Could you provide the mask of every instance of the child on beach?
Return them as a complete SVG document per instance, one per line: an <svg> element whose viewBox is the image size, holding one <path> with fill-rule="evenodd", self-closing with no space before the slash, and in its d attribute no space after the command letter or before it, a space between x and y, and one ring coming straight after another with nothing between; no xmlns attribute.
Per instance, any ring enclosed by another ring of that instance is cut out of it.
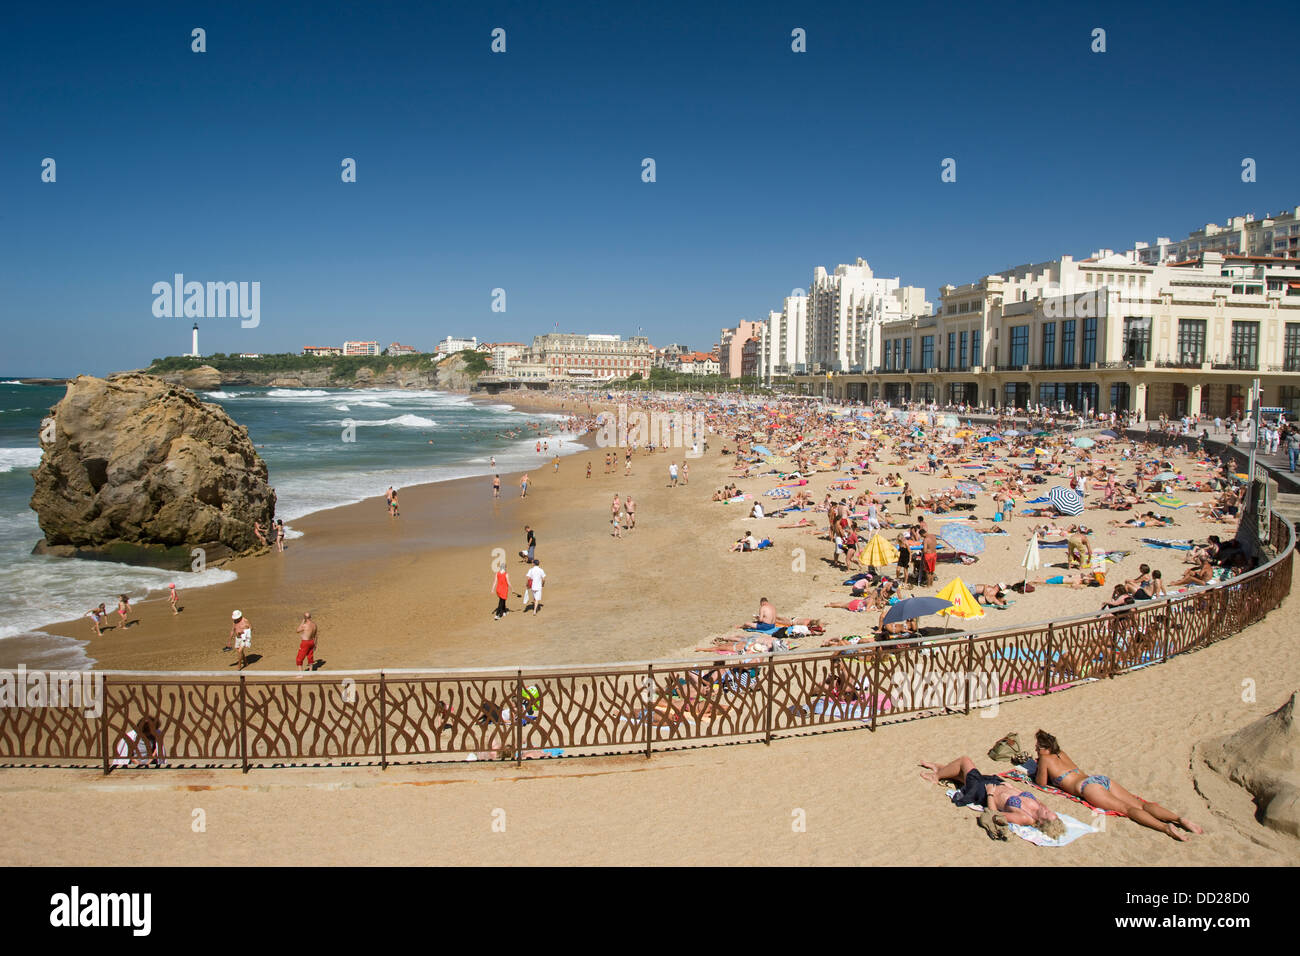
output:
<svg viewBox="0 0 1300 956"><path fill-rule="evenodd" d="M169 602L173 615L178 615L178 593L175 583L168 584L169 592Z"/></svg>
<svg viewBox="0 0 1300 956"><path fill-rule="evenodd" d="M127 594L120 594L116 612L118 613L122 628L126 627L126 620L130 610L130 602Z"/></svg>
<svg viewBox="0 0 1300 956"><path fill-rule="evenodd" d="M91 621L92 630L96 636L102 636L101 623L107 615L105 603L101 603L97 608L93 608L85 614Z"/></svg>

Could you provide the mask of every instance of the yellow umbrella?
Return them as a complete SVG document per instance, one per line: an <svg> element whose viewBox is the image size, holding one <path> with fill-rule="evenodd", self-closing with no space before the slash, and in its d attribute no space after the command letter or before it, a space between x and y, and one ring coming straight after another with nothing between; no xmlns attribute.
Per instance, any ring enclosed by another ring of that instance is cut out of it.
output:
<svg viewBox="0 0 1300 956"><path fill-rule="evenodd" d="M973 433L969 430L960 430L955 433L955 437L965 437L970 435Z"/></svg>
<svg viewBox="0 0 1300 956"><path fill-rule="evenodd" d="M1034 447L1034 455L1047 455L1050 453L1044 449L1039 447Z"/></svg>
<svg viewBox="0 0 1300 956"><path fill-rule="evenodd" d="M983 617L985 613L983 609L975 599L959 576L942 589L935 597L952 602L952 607L942 609L936 613L967 619Z"/></svg>
<svg viewBox="0 0 1300 956"><path fill-rule="evenodd" d="M876 532L859 554L858 560L861 565L880 568L896 563L898 559L898 552L894 545L892 544L880 534Z"/></svg>

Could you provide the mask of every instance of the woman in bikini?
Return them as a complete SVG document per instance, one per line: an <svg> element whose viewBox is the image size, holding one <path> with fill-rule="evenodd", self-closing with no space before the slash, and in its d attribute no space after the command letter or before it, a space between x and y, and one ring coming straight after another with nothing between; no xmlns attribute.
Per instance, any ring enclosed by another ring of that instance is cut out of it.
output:
<svg viewBox="0 0 1300 956"><path fill-rule="evenodd" d="M987 807L1001 813L1006 818L1007 822L1036 827L1051 837L1058 837L1064 834L1064 824L1059 821L1058 815L1040 802L1031 791L1021 789L1012 783L985 785L988 798ZM978 772L971 757L963 756L945 765L923 761L921 765L927 769L921 774L922 778L934 784L947 779L954 781L960 786L964 786L966 775L971 772Z"/></svg>
<svg viewBox="0 0 1300 956"><path fill-rule="evenodd" d="M1036 734L1037 769L1034 781L1040 786L1050 785L1079 798L1100 809L1116 811L1146 827L1163 832L1179 841L1187 841L1187 837L1179 828L1195 834L1203 834L1202 828L1186 818L1155 803L1135 796L1105 775L1083 773L1069 755L1061 750L1055 737L1039 729Z"/></svg>

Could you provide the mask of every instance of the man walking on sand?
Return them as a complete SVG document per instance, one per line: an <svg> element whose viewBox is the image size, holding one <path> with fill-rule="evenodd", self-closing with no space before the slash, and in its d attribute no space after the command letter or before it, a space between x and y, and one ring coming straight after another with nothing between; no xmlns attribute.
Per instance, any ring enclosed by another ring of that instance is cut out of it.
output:
<svg viewBox="0 0 1300 956"><path fill-rule="evenodd" d="M499 474L494 476L492 484L493 496L494 499L500 497L500 492L501 484Z"/></svg>
<svg viewBox="0 0 1300 956"><path fill-rule="evenodd" d="M627 527L629 531L634 529L636 521L635 516L635 502L630 494L626 497L625 504L625 510L628 521Z"/></svg>
<svg viewBox="0 0 1300 956"><path fill-rule="evenodd" d="M317 645L318 631L316 623L312 620L310 612L304 612L303 619L296 630L300 634L301 638L296 660L296 665L299 671L303 670L304 660L309 671L314 671L315 667L314 651Z"/></svg>
<svg viewBox="0 0 1300 956"><path fill-rule="evenodd" d="M246 651L251 649L251 623L243 615L241 611L235 609L232 613L232 624L228 639L229 643L223 650L236 650L238 654L239 669L242 670L247 666Z"/></svg>
<svg viewBox="0 0 1300 956"><path fill-rule="evenodd" d="M521 494L520 498L526 498L529 480L529 476L526 472L520 480Z"/></svg>
<svg viewBox="0 0 1300 956"><path fill-rule="evenodd" d="M1079 568L1082 569L1085 565L1085 551L1087 563L1090 567L1093 557L1093 551L1087 534L1082 531L1079 526L1071 524L1069 531L1069 536L1067 540L1067 570L1073 568L1077 559Z"/></svg>
<svg viewBox="0 0 1300 956"><path fill-rule="evenodd" d="M528 589L531 593L532 607L536 616L540 608L542 597L542 589L546 576L538 560L532 560L532 566L526 576ZM528 608L527 601L524 606L524 613Z"/></svg>
<svg viewBox="0 0 1300 956"><path fill-rule="evenodd" d="M675 461L670 463L669 470L669 487L676 487L678 480L678 468Z"/></svg>

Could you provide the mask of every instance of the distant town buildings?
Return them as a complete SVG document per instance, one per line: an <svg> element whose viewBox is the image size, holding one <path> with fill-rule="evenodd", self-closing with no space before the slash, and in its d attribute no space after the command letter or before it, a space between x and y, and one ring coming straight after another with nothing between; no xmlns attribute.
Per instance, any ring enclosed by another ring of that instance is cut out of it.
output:
<svg viewBox="0 0 1300 956"><path fill-rule="evenodd" d="M344 350L340 347L330 346L304 346L302 350L302 355L331 356L341 356Z"/></svg>
<svg viewBox="0 0 1300 956"><path fill-rule="evenodd" d="M384 350L386 355L391 356L411 355L418 354L418 350L413 346L393 342Z"/></svg>
<svg viewBox="0 0 1300 956"><path fill-rule="evenodd" d="M343 355L348 356L376 356L380 355L380 347L378 341L345 341L343 344Z"/></svg>

